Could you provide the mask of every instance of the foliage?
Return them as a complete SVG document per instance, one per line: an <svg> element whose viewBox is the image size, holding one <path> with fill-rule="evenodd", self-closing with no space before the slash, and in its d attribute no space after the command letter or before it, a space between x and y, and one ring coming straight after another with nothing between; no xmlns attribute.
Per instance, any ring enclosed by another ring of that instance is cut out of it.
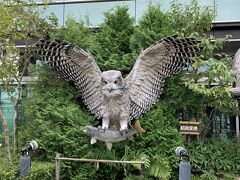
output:
<svg viewBox="0 0 240 180"><path fill-rule="evenodd" d="M194 69L190 76L184 76L183 80L186 86L190 88L193 92L204 95L205 101L209 101L208 106L215 107L222 111L226 111L233 108L237 106L236 105L232 98L229 90L229 86L231 86L234 80L232 71L230 70L230 66L231 58L228 56L218 59L214 58L212 52L213 51L219 48L219 44L220 42L222 47L223 40L217 40L214 44L210 44L210 40L203 41L203 47L204 47L202 55L196 61L193 65ZM199 69L205 67L204 72ZM197 81L201 83L192 83L193 81ZM203 60L208 59L208 62ZM203 77L208 77L204 79Z"/></svg>
<svg viewBox="0 0 240 180"><path fill-rule="evenodd" d="M42 179L46 180L53 179L53 178L55 174L55 165L54 163L46 162L33 162L31 165L31 170L30 168L29 177L28 175L27 179L36 180Z"/></svg>
<svg viewBox="0 0 240 180"><path fill-rule="evenodd" d="M19 169L18 164L19 166L19 155L14 154L12 158L12 164L10 164L8 158L6 156L6 150L2 147L0 147L0 175L1 179L3 179L10 180L15 179L16 175L17 176Z"/></svg>
<svg viewBox="0 0 240 180"><path fill-rule="evenodd" d="M26 68L30 60L30 52L29 48L33 37L40 37L47 32L54 29L55 24L46 22L46 19L40 18L41 12L37 10L34 4L30 5L27 5L28 1L15 0L11 1L7 0L0 1L0 17L1 19L0 26L0 74L1 92L5 92L8 96L8 100L9 100L14 110L14 116L12 120L7 120L2 111L0 111L0 121L3 126L5 137L5 145L8 159L10 164L12 164L12 157L10 149L10 136L9 129L7 121L13 121L13 146L16 151L18 146L17 142L18 134L18 124L20 113L19 107L21 95L21 85ZM24 50L16 47L15 41L19 40L23 40L26 46Z"/></svg>
<svg viewBox="0 0 240 180"><path fill-rule="evenodd" d="M139 22L139 25L137 26L131 39L131 48L135 51L140 52L141 50L146 48L152 44L156 41L174 34L172 29L169 25L169 18L168 13L164 13L160 10L160 6L158 4L157 6L149 5L147 10L142 17Z"/></svg>
<svg viewBox="0 0 240 180"><path fill-rule="evenodd" d="M131 174L127 176L123 179L126 180L142 180L142 178L143 177L139 176L132 175Z"/></svg>
<svg viewBox="0 0 240 180"><path fill-rule="evenodd" d="M192 171L194 174L198 174L203 179L213 179L225 177L230 177L229 172L237 174L240 172L239 159L240 161L240 150L239 143L237 139L231 140L220 141L216 139L212 139L212 140L204 142L194 142L190 144L188 144L187 148L188 148L190 155L192 167Z"/></svg>
<svg viewBox="0 0 240 180"><path fill-rule="evenodd" d="M109 11L105 13L105 22L99 27L101 31L94 35L94 42L90 48L90 49L98 64L102 70L109 70L113 68L117 69L124 73L129 72L132 66L135 61L135 54L132 54L132 51L130 47L130 40L134 30L133 22L135 21L131 18L127 12L129 8L118 6L115 10Z"/></svg>
<svg viewBox="0 0 240 180"><path fill-rule="evenodd" d="M199 37L203 36L206 37L205 33L211 29L212 23L214 16L214 11L209 7L200 7L197 0L192 0L190 4L182 4L177 1L172 1L171 6L169 11L165 13L161 11L161 6L159 5L155 6L150 4L149 5L147 10L142 17L139 22L139 26L135 28L134 34L131 40L131 46L133 50L139 51L143 48L147 48L149 46L153 43L163 38L176 34L183 37L194 35Z"/></svg>
<svg viewBox="0 0 240 180"><path fill-rule="evenodd" d="M21 145L30 139L35 139L39 145L39 149L35 155L36 156L35 160L43 160L52 161L56 152L68 157L87 157L91 152L87 153L90 148L88 136L83 131L83 127L87 124L93 124L93 118L86 113L85 111L80 109L76 102L74 104L74 99L77 95L75 91L65 82L64 84L61 79L56 79L52 78L54 75L51 70L44 67L39 67L37 84L32 85L31 93L31 97L27 98L24 102L26 119L24 124L21 128L21 132L19 140ZM67 162L63 164L63 167L62 173L73 177L79 171L74 170L77 164ZM86 168L90 168L87 164ZM85 165L80 166L85 168ZM91 175L89 172L87 175Z"/></svg>
<svg viewBox="0 0 240 180"><path fill-rule="evenodd" d="M200 42L201 53L195 60L191 67L186 68L188 73L183 73L170 79L165 90L164 97L172 104L172 108L180 109L187 108L191 114L194 114L196 119L201 119L203 120L201 124L202 128L202 137L204 138L207 133L208 128L213 121L214 112L217 110L227 113L231 113L236 112L236 101L234 101L230 93L229 88L232 84L234 80L230 65L231 58L225 54L218 57L218 58L213 54L219 51L227 41L228 37L221 39L216 39L212 36L205 34L205 32L210 30L214 13L213 9L206 7L200 7L197 0L193 0L190 5L173 2L171 6L171 9L168 13L171 18L168 21L176 32L174 33L180 36L196 36ZM207 114L206 110L208 107L212 108L212 112Z"/></svg>
<svg viewBox="0 0 240 180"><path fill-rule="evenodd" d="M4 179L8 180L15 179L17 173L17 169L16 167L18 166L11 165L7 162L6 161L2 161L0 165L0 176L3 180Z"/></svg>
<svg viewBox="0 0 240 180"><path fill-rule="evenodd" d="M156 159L152 162L150 167L149 170L149 175L163 180L168 180L171 176L171 170L168 159L167 158L157 157L157 159Z"/></svg>
<svg viewBox="0 0 240 180"><path fill-rule="evenodd" d="M168 26L172 28L173 34L177 34L181 36L189 36L192 34L197 34L200 36L205 36L206 34L204 33L209 32L212 26L212 22L214 19L214 10L212 7L208 6L200 6L198 2L198 0L190 0L192 1L188 4L180 3L177 1L172 1L170 10L168 13Z"/></svg>
<svg viewBox="0 0 240 180"><path fill-rule="evenodd" d="M117 147L114 146L114 151L119 152L122 148L122 146L125 146L125 151L122 160L141 160L141 159L145 161L146 174L146 178L162 178L167 179L174 175L174 170L177 166L178 160L174 154L175 148L182 145L182 138L179 134L176 129L178 120L176 118L173 111L169 110L167 103L163 101L156 104L153 110L148 113L144 118L140 120L143 128L146 130L146 133L138 134L132 141L128 142L121 142L121 145ZM139 173L140 172L135 170L141 170L139 165L135 165L131 166L124 166L125 172L125 176L129 178ZM121 153L117 153L119 157L123 152Z"/></svg>
<svg viewBox="0 0 240 180"><path fill-rule="evenodd" d="M219 59L214 58L214 53L218 50L222 48L227 41L227 38L223 39L215 39L214 37L206 35L205 32L210 30L213 18L214 12L210 7L201 7L198 5L198 1L194 0L188 5L179 3L175 1L172 2L170 11L163 13L158 7L150 5L148 9L140 21L139 25L136 29L132 38L132 47L139 51L141 48L145 48L161 38L174 34L178 34L180 36L194 36L198 38L201 43L202 53L195 61L191 68L187 68L189 74L183 73L171 78L166 84L165 92L162 97L166 98L172 104L172 108L180 110L186 107L194 114L195 114L206 119L212 118L207 115L205 111L207 107L214 107L220 111L229 113L236 109L236 102L233 100L229 91L229 87L234 81L232 72L229 70L230 66L231 58L226 55ZM210 121L206 120L206 127Z"/></svg>
<svg viewBox="0 0 240 180"><path fill-rule="evenodd" d="M37 162L33 161L32 163L31 161L31 167L27 179L53 179L55 172L55 163L45 162ZM1 179L8 180L17 179L15 178L19 177L19 155L17 154L16 153L13 157L13 164L11 165L9 164L4 156L5 156L5 151L4 153L3 149L0 149L0 162L1 160L0 167L0 175ZM30 154L30 156L33 156L35 154Z"/></svg>
<svg viewBox="0 0 240 180"><path fill-rule="evenodd" d="M162 178L168 178L173 175L173 171L177 166L178 160L174 154L175 148L182 145L183 141L182 137L178 134L177 127L178 119L173 109L169 106L167 102L163 101L157 103L155 107L141 120L143 126L147 133L139 137L138 141L136 143L133 147L140 149L150 157L150 166L148 170L150 177L152 176Z"/></svg>
<svg viewBox="0 0 240 180"><path fill-rule="evenodd" d="M77 21L71 17L70 17L66 20L65 27L60 28L58 31L50 34L52 39L61 39L70 42L75 45L82 48L82 49L86 49L85 50L89 48L90 44L92 44L92 34L89 28L87 26L86 28L85 22L81 20L79 21Z"/></svg>

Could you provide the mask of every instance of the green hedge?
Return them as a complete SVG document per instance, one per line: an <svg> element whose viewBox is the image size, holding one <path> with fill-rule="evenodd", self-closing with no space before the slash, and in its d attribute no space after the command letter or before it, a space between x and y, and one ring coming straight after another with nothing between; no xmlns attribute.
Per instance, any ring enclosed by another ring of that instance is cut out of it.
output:
<svg viewBox="0 0 240 180"><path fill-rule="evenodd" d="M33 162L35 161L31 162L31 167L27 179L32 180L39 180L41 179L46 180L55 179L55 163L47 162ZM0 180L14 180L18 178L19 178L20 173L19 168L19 158L18 158L14 161L13 165L11 165L6 161L4 159L0 159Z"/></svg>
<svg viewBox="0 0 240 180"><path fill-rule="evenodd" d="M8 163L1 160L0 161L1 161L0 166L0 179L9 180L11 180L16 179L17 173L17 166L12 166Z"/></svg>
<svg viewBox="0 0 240 180"><path fill-rule="evenodd" d="M220 179L218 178L227 179L235 179L235 175L240 174L240 146L239 139L221 141L217 139L211 139L204 142L194 142L188 145L187 147L190 153L190 158L192 166L192 174L198 176L202 179Z"/></svg>
<svg viewBox="0 0 240 180"><path fill-rule="evenodd" d="M31 180L39 180L41 179L46 180L55 179L55 163L47 162L32 162L32 164L28 179Z"/></svg>

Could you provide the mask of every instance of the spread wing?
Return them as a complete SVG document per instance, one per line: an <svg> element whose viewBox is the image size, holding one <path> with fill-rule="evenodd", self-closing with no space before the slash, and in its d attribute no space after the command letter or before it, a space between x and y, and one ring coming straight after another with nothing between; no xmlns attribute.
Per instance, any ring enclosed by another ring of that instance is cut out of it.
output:
<svg viewBox="0 0 240 180"><path fill-rule="evenodd" d="M91 55L83 50L71 44L64 41L56 40L49 40L41 39L36 45L36 52L39 57L48 64L52 66L64 80L73 81L76 87L80 92L82 96L83 102L86 104L92 114L93 113L97 118L101 118L101 105L103 98L100 90L101 76L101 71L100 69Z"/></svg>
<svg viewBox="0 0 240 180"><path fill-rule="evenodd" d="M147 112L150 108L157 100L160 96L163 91L163 89L166 78L176 73L189 63L191 62L191 58L195 56L199 50L198 45L198 41L193 38L177 38L176 36L172 36L165 39L159 41L152 45L141 53L138 58L133 68L130 73L126 78L126 82L129 89L130 98L131 102L130 111L130 119L136 118Z"/></svg>

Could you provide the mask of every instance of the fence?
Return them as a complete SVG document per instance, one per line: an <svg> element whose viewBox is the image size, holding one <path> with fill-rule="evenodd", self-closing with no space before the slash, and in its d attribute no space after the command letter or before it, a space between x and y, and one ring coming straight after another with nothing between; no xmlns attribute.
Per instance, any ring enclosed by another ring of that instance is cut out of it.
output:
<svg viewBox="0 0 240 180"><path fill-rule="evenodd" d="M59 153L56 153L55 161L56 165L56 180L60 180L60 164L62 160L73 161L86 162L93 163L97 163L97 167L99 167L99 163L111 163L128 164L141 164L141 175L142 179L144 179L145 171L145 165L144 167L145 163L144 160L136 161L128 161L112 160L102 160L92 159L76 158L71 158L61 157Z"/></svg>

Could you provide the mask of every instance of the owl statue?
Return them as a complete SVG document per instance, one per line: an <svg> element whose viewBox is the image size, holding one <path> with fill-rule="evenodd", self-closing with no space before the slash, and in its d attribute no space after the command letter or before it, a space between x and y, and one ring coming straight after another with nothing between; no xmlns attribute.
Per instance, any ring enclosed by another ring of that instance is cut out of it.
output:
<svg viewBox="0 0 240 180"><path fill-rule="evenodd" d="M116 70L101 71L93 57L90 53L65 41L57 40L53 40L41 39L36 45L36 53L41 59L54 68L61 77L68 81L73 81L76 88L80 93L84 103L92 114L97 118L102 120L102 124L101 128L105 130L115 125L118 131L123 131L129 128L131 120L135 119L145 114L158 99L163 91L165 80L173 74L177 73L188 64L192 62L192 58L195 57L199 50L198 46L199 42L193 38L179 38L176 36L171 36L155 43L140 53L131 71L125 79L123 77L120 71Z"/></svg>

